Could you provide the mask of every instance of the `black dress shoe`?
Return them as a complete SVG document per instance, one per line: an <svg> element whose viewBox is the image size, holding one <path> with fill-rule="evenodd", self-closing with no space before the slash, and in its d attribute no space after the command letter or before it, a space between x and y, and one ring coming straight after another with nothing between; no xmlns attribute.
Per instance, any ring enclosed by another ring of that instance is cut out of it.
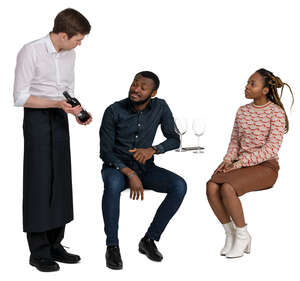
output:
<svg viewBox="0 0 300 281"><path fill-rule="evenodd" d="M144 237L145 238L142 238L139 244L139 252L146 255L150 260L155 261L161 261L163 258L162 254L159 252L155 244L153 239L148 238Z"/></svg>
<svg viewBox="0 0 300 281"><path fill-rule="evenodd" d="M123 263L121 257L119 246L107 246L106 255L105 254L106 260L106 266L111 269L115 269L118 270L123 268Z"/></svg>
<svg viewBox="0 0 300 281"><path fill-rule="evenodd" d="M35 258L31 256L30 257L30 262L29 260L30 265L35 266L39 271L46 272L52 272L57 271L60 269L58 264L51 259L47 258Z"/></svg>
<svg viewBox="0 0 300 281"><path fill-rule="evenodd" d="M71 254L66 251L62 245L57 246L59 247L53 247L51 250L51 255L54 260L59 262L71 264L74 264L79 262L81 258L77 255Z"/></svg>

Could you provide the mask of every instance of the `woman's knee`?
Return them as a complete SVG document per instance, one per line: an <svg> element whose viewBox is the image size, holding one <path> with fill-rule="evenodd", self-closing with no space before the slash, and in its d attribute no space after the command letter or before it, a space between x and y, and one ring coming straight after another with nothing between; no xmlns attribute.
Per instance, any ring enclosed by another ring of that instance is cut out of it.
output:
<svg viewBox="0 0 300 281"><path fill-rule="evenodd" d="M208 181L206 185L206 194L208 198L209 199L214 197L219 194L219 189L220 189L218 184L214 183L215 182Z"/></svg>
<svg viewBox="0 0 300 281"><path fill-rule="evenodd" d="M236 196L236 193L233 187L229 183L226 183L222 184L220 191L221 191L221 194L223 198L225 197L229 197Z"/></svg>

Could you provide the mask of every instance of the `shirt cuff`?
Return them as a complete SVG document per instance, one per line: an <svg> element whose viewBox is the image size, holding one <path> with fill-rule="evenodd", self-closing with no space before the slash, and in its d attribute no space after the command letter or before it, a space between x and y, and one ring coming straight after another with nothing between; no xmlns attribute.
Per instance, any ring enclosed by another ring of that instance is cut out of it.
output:
<svg viewBox="0 0 300 281"><path fill-rule="evenodd" d="M113 166L116 168L114 169L120 170L126 167L128 167L123 163L122 162L116 163L111 163L110 161L109 166Z"/></svg>
<svg viewBox="0 0 300 281"><path fill-rule="evenodd" d="M17 107L23 107L30 96L30 93L26 92L27 93L18 93L17 97L14 100L14 105Z"/></svg>
<svg viewBox="0 0 300 281"><path fill-rule="evenodd" d="M232 159L230 157L226 157L226 155L223 159L223 161L232 163Z"/></svg>
<svg viewBox="0 0 300 281"><path fill-rule="evenodd" d="M240 160L235 162L234 161L233 166L236 168L242 168L242 163Z"/></svg>
<svg viewBox="0 0 300 281"><path fill-rule="evenodd" d="M158 144L160 145L154 146L155 147L157 152L156 153L156 154L160 154L165 152L165 150L162 144Z"/></svg>

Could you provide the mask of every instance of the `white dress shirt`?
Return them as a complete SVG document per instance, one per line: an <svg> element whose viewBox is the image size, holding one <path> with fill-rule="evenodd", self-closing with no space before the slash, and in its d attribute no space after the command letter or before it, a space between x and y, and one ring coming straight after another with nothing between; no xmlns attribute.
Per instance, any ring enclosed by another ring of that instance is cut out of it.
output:
<svg viewBox="0 0 300 281"><path fill-rule="evenodd" d="M24 106L30 95L53 100L61 100L65 99L62 93L67 90L71 96L74 96L74 74L75 52L74 50L62 51L57 52L54 47L49 35L47 36L27 44L22 48L18 54L15 72L14 93L14 106Z"/></svg>

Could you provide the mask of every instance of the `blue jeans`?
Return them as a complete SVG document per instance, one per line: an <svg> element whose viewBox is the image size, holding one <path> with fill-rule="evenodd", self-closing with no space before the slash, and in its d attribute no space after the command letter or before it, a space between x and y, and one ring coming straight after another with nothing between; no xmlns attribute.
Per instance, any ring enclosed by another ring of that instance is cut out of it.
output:
<svg viewBox="0 0 300 281"><path fill-rule="evenodd" d="M169 222L180 206L184 198L187 189L185 180L179 176L165 169L159 167L154 165L145 171L136 171L143 185L144 189L150 189L162 193L166 193L167 195L159 207L150 226L147 231L146 236L157 241L159 241L161 235ZM128 187L127 178L120 171L105 165L101 171L104 184L104 191L102 201L102 208L105 227L105 232L107 237L106 241L106 245L118 245L118 228L120 205L120 193Z"/></svg>

